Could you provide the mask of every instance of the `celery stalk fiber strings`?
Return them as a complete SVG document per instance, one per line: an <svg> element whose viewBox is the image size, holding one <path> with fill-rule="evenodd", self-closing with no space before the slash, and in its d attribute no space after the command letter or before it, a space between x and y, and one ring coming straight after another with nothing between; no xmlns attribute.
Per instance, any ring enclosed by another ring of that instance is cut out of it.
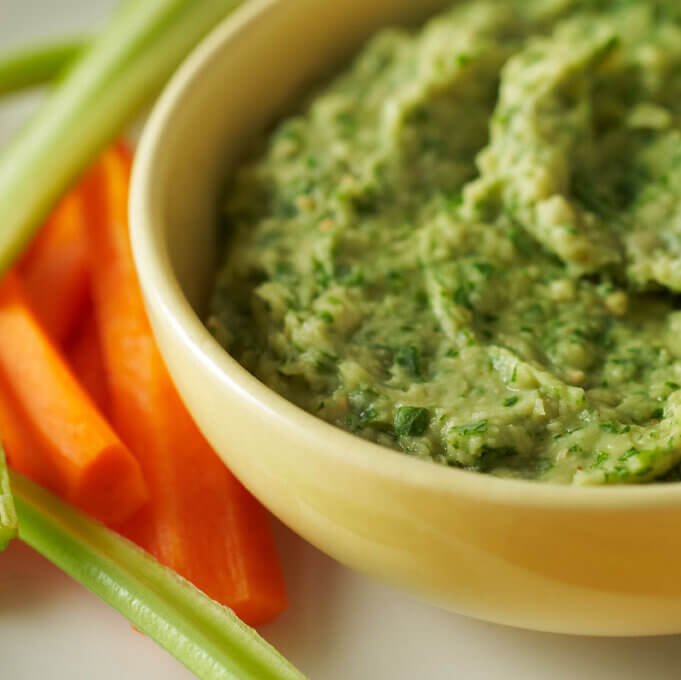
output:
<svg viewBox="0 0 681 680"><path fill-rule="evenodd" d="M4 454L1 446L0 448L0 551L4 550L10 540L16 535L17 527L17 521L12 493L11 493L9 476Z"/></svg>
<svg viewBox="0 0 681 680"><path fill-rule="evenodd" d="M26 478L10 472L18 516L20 538L117 610L169 652L200 678L207 680L306 680L279 653L227 608L220 605L129 541L87 517Z"/></svg>
<svg viewBox="0 0 681 680"><path fill-rule="evenodd" d="M60 195L97 154L151 100L185 55L214 25L240 2L236 0L145 0L132 5L127 3L114 16L110 24L69 71L29 122L0 155L0 275L10 266Z"/></svg>

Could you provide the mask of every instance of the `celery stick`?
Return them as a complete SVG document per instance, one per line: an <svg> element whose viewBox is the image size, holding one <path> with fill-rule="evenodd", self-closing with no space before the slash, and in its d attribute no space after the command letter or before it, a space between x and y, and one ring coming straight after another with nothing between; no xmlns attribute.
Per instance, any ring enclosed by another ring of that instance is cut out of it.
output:
<svg viewBox="0 0 681 680"><path fill-rule="evenodd" d="M232 611L218 604L133 544L64 503L45 490L18 474L10 472L19 522L19 537L83 585L99 596L172 654L196 675L207 680L304 680L304 676L298 671L252 629L239 620Z"/></svg>
<svg viewBox="0 0 681 680"><path fill-rule="evenodd" d="M0 59L0 95L45 84L51 81L63 71L83 50L87 43L83 40L65 41L26 48L4 55Z"/></svg>
<svg viewBox="0 0 681 680"><path fill-rule="evenodd" d="M0 445L0 551L4 550L10 540L16 535L17 527L17 523L15 509L12 495L10 487L10 482L4 454Z"/></svg>
<svg viewBox="0 0 681 680"><path fill-rule="evenodd" d="M99 37L69 71L31 120L6 148L0 159L0 273L5 271L30 239L37 227L61 194L102 148L153 98L180 61L208 30L238 4L238 0L146 0L136 3L126 3Z"/></svg>

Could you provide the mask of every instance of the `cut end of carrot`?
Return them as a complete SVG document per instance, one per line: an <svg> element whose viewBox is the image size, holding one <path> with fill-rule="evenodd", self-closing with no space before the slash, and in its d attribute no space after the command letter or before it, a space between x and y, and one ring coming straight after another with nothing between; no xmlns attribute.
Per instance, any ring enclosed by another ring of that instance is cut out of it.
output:
<svg viewBox="0 0 681 680"><path fill-rule="evenodd" d="M260 588L256 591L251 593L241 602L235 602L231 607L240 619L252 627L262 626L272 622L288 608L288 600L283 586L266 589Z"/></svg>
<svg viewBox="0 0 681 680"><path fill-rule="evenodd" d="M147 499L146 486L139 463L104 419L70 371L64 358L37 321L28 303L17 273L11 272L0 281L0 385L3 390L4 406L0 410L16 416L4 418L5 437L9 438L10 462L96 518L106 523L117 524L133 514Z"/></svg>
<svg viewBox="0 0 681 680"><path fill-rule="evenodd" d="M288 601L284 579L273 536L269 513L225 467L226 476L230 479L223 487L232 499L231 510L233 524L240 527L242 533L240 541L235 535L231 536L232 550L242 557L238 569L232 569L237 573L241 573L241 579L234 579L234 572L228 582L233 584L230 606L242 620L252 626L264 625L274 620L288 608Z"/></svg>
<svg viewBox="0 0 681 680"><path fill-rule="evenodd" d="M288 604L283 576L275 545L268 511L253 497L224 465L194 425L189 423L183 440L192 457L185 462L195 461L202 474L187 473L177 489L187 507L186 515L175 524L174 541L166 537L160 543L158 556L169 563L182 575L215 600L229 607L246 623L253 626L263 625L273 620L286 609Z"/></svg>
<svg viewBox="0 0 681 680"><path fill-rule="evenodd" d="M133 515L149 499L139 464L124 446L113 445L102 451L92 463L84 469L78 480L78 485L68 492L69 500L81 509L105 524L115 526Z"/></svg>

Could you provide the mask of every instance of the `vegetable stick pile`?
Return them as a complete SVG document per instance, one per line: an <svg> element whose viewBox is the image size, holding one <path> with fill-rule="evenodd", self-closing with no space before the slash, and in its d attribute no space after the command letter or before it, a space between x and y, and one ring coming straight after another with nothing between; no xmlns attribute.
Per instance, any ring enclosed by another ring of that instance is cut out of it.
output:
<svg viewBox="0 0 681 680"><path fill-rule="evenodd" d="M267 513L235 479L206 442L179 398L153 339L133 263L128 234L127 205L132 156L125 146L118 144L106 150L84 179L63 198L19 264L0 281L0 426L10 466L58 494L62 498L125 535L253 626L269 622L286 608L286 595Z"/></svg>
<svg viewBox="0 0 681 680"><path fill-rule="evenodd" d="M19 537L28 544L108 603L171 653L198 677L205 680L305 680L304 676L251 628L247 626L230 610L221 606L127 540L68 505L26 478L11 470L10 475L19 523Z"/></svg>
<svg viewBox="0 0 681 680"><path fill-rule="evenodd" d="M123 1L106 28L93 41L74 40L34 47L0 58L0 95L58 80L39 110L0 154L0 437L7 446L13 465L68 500L69 505L15 470L8 471L0 445L0 552L16 536L116 609L202 679L221 680L304 680L304 676L237 616L173 571L178 571L254 625L271 619L286 606L286 595L265 512L218 461L184 409L156 350L144 312L129 247L126 212L130 157L121 145L107 151L97 167L53 207L71 183L152 99L183 58L204 35L240 3L236 0L146 0L142 3ZM23 252L52 208L53 213L28 251ZM76 505L113 527L115 531L86 516ZM117 532L133 537L145 551Z"/></svg>

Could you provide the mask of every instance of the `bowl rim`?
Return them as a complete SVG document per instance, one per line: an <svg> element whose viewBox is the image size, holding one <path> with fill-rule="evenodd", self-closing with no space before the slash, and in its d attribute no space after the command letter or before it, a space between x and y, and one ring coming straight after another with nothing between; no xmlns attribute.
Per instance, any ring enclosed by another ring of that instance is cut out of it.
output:
<svg viewBox="0 0 681 680"><path fill-rule="evenodd" d="M678 506L681 501L681 482L640 485L580 486L495 477L410 457L406 454L368 441L334 426L293 404L258 380L229 355L208 330L185 296L171 265L162 224L156 185L151 179L156 175L167 136L179 137L172 125L177 112L210 66L229 52L229 46L245 37L273 13L283 8L288 0L251 0L241 6L213 29L193 51L172 77L153 109L142 135L134 162L129 209L132 247L139 278L144 290L146 305L152 306L188 351L239 398L247 400L289 431L290 435L309 440L323 456L343 457L345 462L400 483L428 488L435 492L469 497L471 501L542 508L610 511L620 509Z"/></svg>

